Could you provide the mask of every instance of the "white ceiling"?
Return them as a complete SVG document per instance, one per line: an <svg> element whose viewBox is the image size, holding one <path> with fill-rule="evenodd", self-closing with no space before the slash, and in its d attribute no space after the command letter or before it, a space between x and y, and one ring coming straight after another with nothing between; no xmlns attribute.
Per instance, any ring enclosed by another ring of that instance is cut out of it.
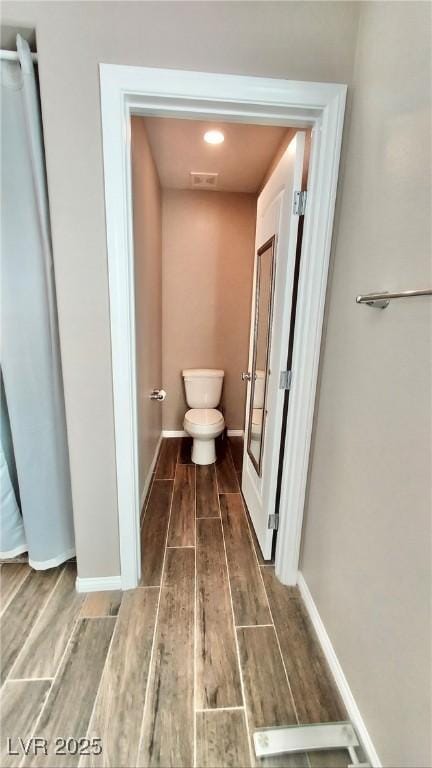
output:
<svg viewBox="0 0 432 768"><path fill-rule="evenodd" d="M154 117L156 118L144 118L153 157L157 167L162 188L183 189L191 189L190 172L219 173L216 190L252 193L257 192L266 173L287 131L285 127L251 125L235 123L210 122ZM203 141L204 132L212 128L223 130L225 141L219 145L210 145Z"/></svg>

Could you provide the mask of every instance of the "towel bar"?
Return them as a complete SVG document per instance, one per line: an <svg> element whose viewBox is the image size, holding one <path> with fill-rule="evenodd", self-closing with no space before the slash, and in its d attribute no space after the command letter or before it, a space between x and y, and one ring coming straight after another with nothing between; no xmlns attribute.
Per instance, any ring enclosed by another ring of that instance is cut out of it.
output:
<svg viewBox="0 0 432 768"><path fill-rule="evenodd" d="M361 304L366 304L373 307L382 309L386 308L392 299L406 298L411 297L432 295L432 289L419 289L417 290L409 290L397 292L389 292L373 293L362 295L358 295L356 298L356 303Z"/></svg>

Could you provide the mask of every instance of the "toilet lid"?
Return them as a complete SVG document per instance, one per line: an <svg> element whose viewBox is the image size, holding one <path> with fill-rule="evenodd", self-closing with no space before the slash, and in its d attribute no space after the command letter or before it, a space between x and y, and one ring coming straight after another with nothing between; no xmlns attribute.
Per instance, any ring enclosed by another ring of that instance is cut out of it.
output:
<svg viewBox="0 0 432 768"><path fill-rule="evenodd" d="M216 409L189 409L185 415L185 419L191 423L198 425L205 426L213 425L220 422L223 418L222 414Z"/></svg>

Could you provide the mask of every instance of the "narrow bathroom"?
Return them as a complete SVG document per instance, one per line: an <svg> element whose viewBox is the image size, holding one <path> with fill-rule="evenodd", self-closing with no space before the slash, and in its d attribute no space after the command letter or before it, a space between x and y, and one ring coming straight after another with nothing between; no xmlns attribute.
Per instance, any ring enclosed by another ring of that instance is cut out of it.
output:
<svg viewBox="0 0 432 768"><path fill-rule="evenodd" d="M267 239L257 242L257 200L297 133L296 129L278 126L134 116L131 127L132 189L133 205L136 366L139 481L141 508L149 489L161 433L165 442L182 436L191 454L187 461L199 467L211 466L226 444L236 446L236 466L232 482L239 491L246 418L250 421L246 452L257 469L264 450L265 421L263 417L267 383L275 280L283 281L285 273L276 271L276 248L262 259L258 290L254 290L254 272L258 272L255 251ZM253 388L248 374L249 359L254 365ZM302 175L306 178L308 157L305 151ZM253 391L253 407L249 408L245 399ZM307 144L311 133L306 130Z"/></svg>

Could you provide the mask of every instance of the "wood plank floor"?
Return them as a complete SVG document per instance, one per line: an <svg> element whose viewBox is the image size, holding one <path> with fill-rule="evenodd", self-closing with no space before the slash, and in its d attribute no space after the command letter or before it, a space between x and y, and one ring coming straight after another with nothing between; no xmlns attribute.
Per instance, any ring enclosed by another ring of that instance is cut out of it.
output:
<svg viewBox="0 0 432 768"><path fill-rule="evenodd" d="M254 727L338 720L346 716L297 590L283 587L276 579L273 568L264 562L250 528L239 484L243 455L241 438L218 439L216 465L196 468L191 462L191 439L164 439L142 516L142 581L137 590L79 595L74 591L75 567L73 563L43 573L32 571L27 564L2 564L2 616L1 765L126 768L245 768L249 767L346 768L350 759L344 752L316 753L256 761L251 738ZM100 739L102 754L54 754L55 738ZM7 737L16 748L20 737L25 741L32 736L46 738L48 755L7 754Z"/></svg>
<svg viewBox="0 0 432 768"><path fill-rule="evenodd" d="M193 548L175 548L167 551L166 563L162 585L158 621L148 694L144 715L142 743L138 758L138 766L179 766L189 768L193 763L194 741L194 622L195 556Z"/></svg>
<svg viewBox="0 0 432 768"><path fill-rule="evenodd" d="M215 465L210 465L206 466L196 466L196 514L197 518L220 517L220 512L218 496L218 490L216 476Z"/></svg>
<svg viewBox="0 0 432 768"><path fill-rule="evenodd" d="M14 679L37 678L50 678L54 676L84 601L84 596L75 591L76 568L68 565L64 569L52 593L50 600L35 626L15 664L10 673L10 678ZM55 624L56 632L51 631Z"/></svg>
<svg viewBox="0 0 432 768"><path fill-rule="evenodd" d="M104 750L101 756L90 755L80 764L87 766L111 765L116 766L127 766L136 764L144 707L146 690L158 599L158 589L146 588L125 592L121 605L89 729L89 738L102 738Z"/></svg>
<svg viewBox="0 0 432 768"><path fill-rule="evenodd" d="M231 609L229 582L225 554L221 521L217 518L206 518L197 520L197 620L198 624L196 658L196 701L199 709L242 706L242 696L236 649L234 624Z"/></svg>
<svg viewBox="0 0 432 768"><path fill-rule="evenodd" d="M3 768L15 766L19 766L22 760L22 756L16 748L19 739L26 741L30 738L40 714L51 684L49 680L28 681L24 680L6 682L1 692L1 712L2 740L0 750L1 765ZM11 740L12 749L8 751L5 735Z"/></svg>

